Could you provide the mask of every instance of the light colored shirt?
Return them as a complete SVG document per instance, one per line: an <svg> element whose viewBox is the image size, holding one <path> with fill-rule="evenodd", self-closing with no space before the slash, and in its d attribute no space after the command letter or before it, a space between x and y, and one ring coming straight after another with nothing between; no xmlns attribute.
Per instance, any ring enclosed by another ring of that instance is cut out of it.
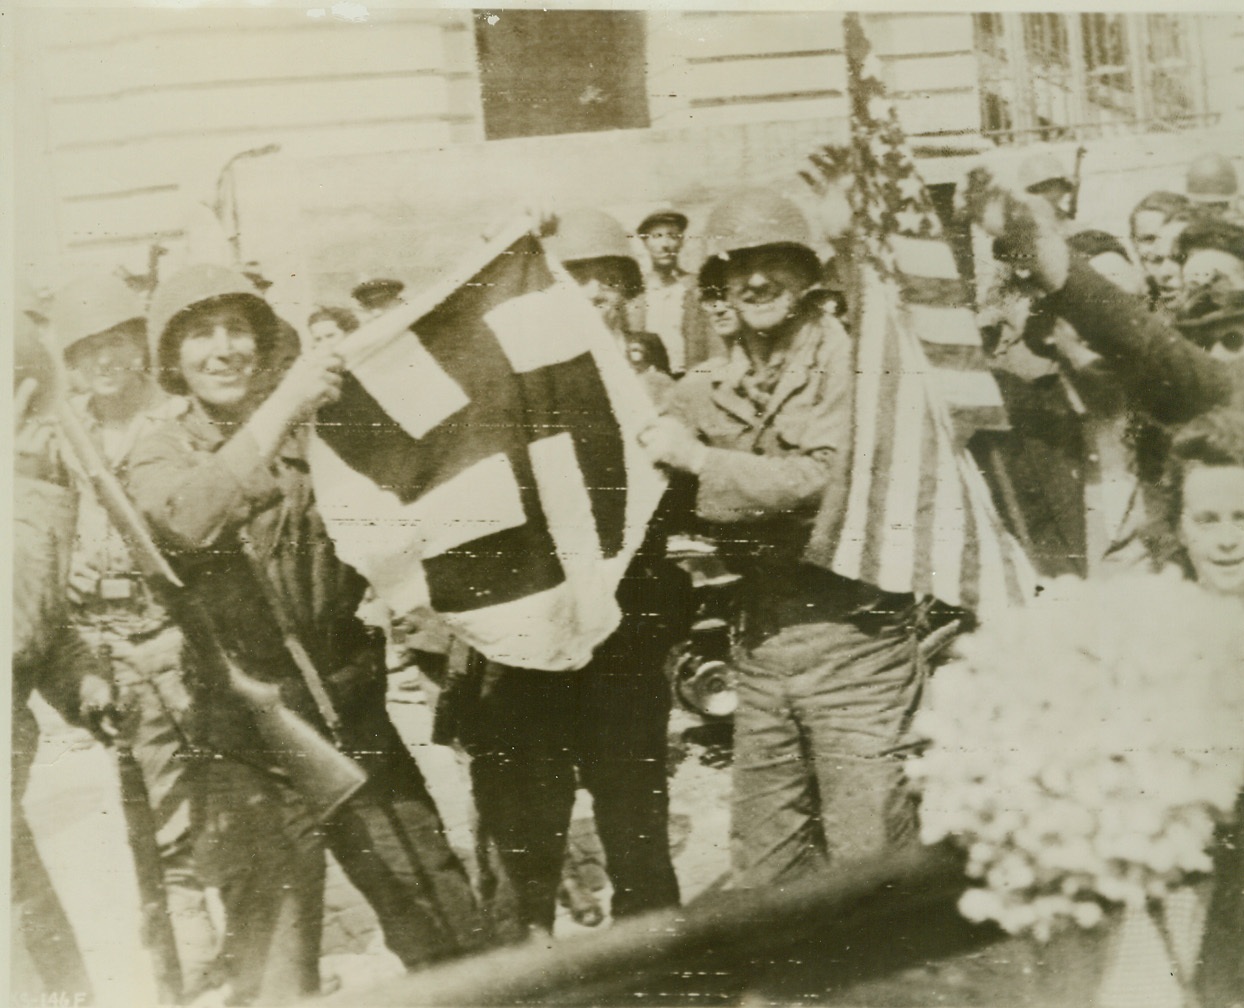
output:
<svg viewBox="0 0 1244 1008"><path fill-rule="evenodd" d="M685 306L690 275L680 272L675 282L667 283L658 274L650 273L645 278L645 294L646 308L645 329L658 335L665 347L668 354L671 371L677 375L686 370L686 339L683 329Z"/></svg>

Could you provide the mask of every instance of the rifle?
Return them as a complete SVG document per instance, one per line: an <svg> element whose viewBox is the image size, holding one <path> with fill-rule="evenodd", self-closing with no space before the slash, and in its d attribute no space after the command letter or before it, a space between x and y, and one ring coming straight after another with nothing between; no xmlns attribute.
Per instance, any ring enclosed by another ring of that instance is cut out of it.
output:
<svg viewBox="0 0 1244 1008"><path fill-rule="evenodd" d="M319 672L300 639L264 567L262 560L249 537L243 536L242 543L243 552L250 566L252 575L281 631L285 649L299 672L333 741L339 748L342 744L341 725L339 716L324 686Z"/></svg>
<svg viewBox="0 0 1244 1008"><path fill-rule="evenodd" d="M128 842L132 852L141 905L142 939L155 961L155 974L161 1004L177 1004L182 1000L184 979L177 949L174 930L170 919L161 858L149 796L140 766L129 743L119 737L113 742L117 756L121 798Z"/></svg>
<svg viewBox="0 0 1244 1008"><path fill-rule="evenodd" d="M68 402L61 396L56 403L56 416L68 447L89 479L102 506L126 542L150 590L180 628L187 643L190 660L210 690L239 699L253 719L261 743L275 765L257 767L299 792L319 820L328 820L367 780L359 766L308 724L282 704L277 686L256 680L242 671L222 646L206 612L185 587L159 549L143 519L101 457L97 447ZM252 766L257 764L240 753L221 754Z"/></svg>

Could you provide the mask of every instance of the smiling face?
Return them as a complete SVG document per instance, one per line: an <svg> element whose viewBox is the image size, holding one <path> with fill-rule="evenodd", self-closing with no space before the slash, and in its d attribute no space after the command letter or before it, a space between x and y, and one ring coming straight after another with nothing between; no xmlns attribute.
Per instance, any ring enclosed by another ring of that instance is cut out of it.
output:
<svg viewBox="0 0 1244 1008"><path fill-rule="evenodd" d="M780 326L794 314L804 294L816 279L808 274L807 266L789 249L779 246L763 246L731 255L725 266L724 281L726 299L746 327L757 333L768 333Z"/></svg>
<svg viewBox="0 0 1244 1008"><path fill-rule="evenodd" d="M1244 467L1194 464L1185 472L1182 487L1182 505L1179 522L1179 539L1187 554L1199 583L1212 592L1244 598Z"/></svg>
<svg viewBox="0 0 1244 1008"><path fill-rule="evenodd" d="M88 338L70 349L69 363L77 372L88 393L96 400L121 400L135 393L143 385L145 370L145 340L140 323L121 325Z"/></svg>
<svg viewBox="0 0 1244 1008"><path fill-rule="evenodd" d="M228 416L240 414L247 405L258 369L258 340L251 321L244 309L235 303L224 302L193 311L179 327L178 365L191 395L215 412Z"/></svg>

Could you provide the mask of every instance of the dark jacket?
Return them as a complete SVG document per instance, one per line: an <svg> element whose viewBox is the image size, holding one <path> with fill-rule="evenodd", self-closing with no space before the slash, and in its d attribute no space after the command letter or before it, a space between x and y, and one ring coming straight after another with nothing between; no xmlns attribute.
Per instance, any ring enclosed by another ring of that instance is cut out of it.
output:
<svg viewBox="0 0 1244 1008"><path fill-rule="evenodd" d="M1082 340L1109 361L1125 387L1130 408L1137 413L1129 433L1141 503L1153 507L1153 492L1163 470L1169 437L1165 427L1188 421L1203 412L1231 402L1244 403L1244 365L1217 360L1182 336L1163 316L1153 313L1144 300L1122 291L1091 268L1084 258L1074 254L1065 286L1036 305L1024 338L1041 338L1059 316L1074 327ZM1005 435L980 435L972 447L986 450L981 464L994 486L996 499L1042 575L1087 574L1099 557L1087 557L1085 487L1093 450L1082 419L1070 406L1056 376L1027 382L1001 372L996 374L1012 427ZM1000 476L1010 479L1010 497L997 486ZM1139 552L1139 545L1125 543L1122 548Z"/></svg>
<svg viewBox="0 0 1244 1008"><path fill-rule="evenodd" d="M1244 403L1244 358L1230 363L1215 359L1180 334L1178 330L1148 309L1143 299L1124 292L1091 268L1083 257L1073 254L1068 277L1062 288L1044 299L1039 308L1067 320L1091 348L1110 360L1123 377L1132 403L1160 424L1179 424L1218 406Z"/></svg>

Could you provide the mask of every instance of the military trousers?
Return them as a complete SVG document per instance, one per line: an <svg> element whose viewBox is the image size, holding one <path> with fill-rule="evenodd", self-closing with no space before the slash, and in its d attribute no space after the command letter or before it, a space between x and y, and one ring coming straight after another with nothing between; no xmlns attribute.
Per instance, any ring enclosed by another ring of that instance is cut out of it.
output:
<svg viewBox="0 0 1244 1008"><path fill-rule="evenodd" d="M283 1004L318 992L326 849L331 850L348 878L375 910L387 945L410 970L489 947L493 933L480 910L463 865L448 844L439 815L418 767L386 714L383 679L358 689L339 706L345 749L368 774L368 782L326 822L318 822L298 795L246 760L246 754L204 755L196 769L196 857L207 880L220 889L227 924L221 962L238 1004Z"/></svg>
<svg viewBox="0 0 1244 1008"><path fill-rule="evenodd" d="M736 885L764 886L834 863L847 862L893 850L917 840L916 798L905 782L901 761L923 682L912 633L899 626L862 626L847 621L800 624L783 628L754 647L739 650L733 661L738 671L739 707L735 714L731 854Z"/></svg>
<svg viewBox="0 0 1244 1008"><path fill-rule="evenodd" d="M194 843L191 834L191 785L188 762L188 742L183 725L190 701L181 670L182 642L181 632L170 624L146 633L127 632L124 620L111 621L106 613L97 612L77 624L85 642L109 656L119 712L119 743L130 747L140 768L154 824L168 914L171 923L186 996L192 998L212 982L212 970L220 941L208 911L204 887L194 860ZM134 800L135 796L123 795L123 800Z"/></svg>

